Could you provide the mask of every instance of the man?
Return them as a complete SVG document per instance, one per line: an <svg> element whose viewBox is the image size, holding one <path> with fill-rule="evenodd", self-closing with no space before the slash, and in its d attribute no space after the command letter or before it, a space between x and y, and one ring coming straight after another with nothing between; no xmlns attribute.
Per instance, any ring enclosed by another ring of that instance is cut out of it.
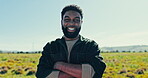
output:
<svg viewBox="0 0 148 78"><path fill-rule="evenodd" d="M56 39L56 40L46 44L44 48L43 49L42 55L39 62L37 71L36 76L38 78L101 78L104 71L106 67L105 63L101 60L104 59L99 55L100 51L96 42L92 40L90 40L79 35L80 29L81 31L81 27L83 16L82 11L78 6L74 5L69 5L65 7L64 7L61 13L61 22L62 28L64 35L61 39Z"/></svg>

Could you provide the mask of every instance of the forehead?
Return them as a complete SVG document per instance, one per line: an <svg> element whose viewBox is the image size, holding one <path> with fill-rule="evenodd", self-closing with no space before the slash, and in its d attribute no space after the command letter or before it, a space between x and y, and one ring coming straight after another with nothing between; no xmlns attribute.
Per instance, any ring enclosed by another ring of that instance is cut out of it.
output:
<svg viewBox="0 0 148 78"><path fill-rule="evenodd" d="M77 17L81 18L80 14L78 12L74 11L67 11L64 15L63 17L65 18L66 17L73 18Z"/></svg>

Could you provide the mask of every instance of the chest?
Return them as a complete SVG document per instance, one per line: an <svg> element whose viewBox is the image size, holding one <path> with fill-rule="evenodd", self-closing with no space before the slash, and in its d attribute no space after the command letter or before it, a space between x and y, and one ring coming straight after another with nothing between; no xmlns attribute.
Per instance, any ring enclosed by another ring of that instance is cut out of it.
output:
<svg viewBox="0 0 148 78"><path fill-rule="evenodd" d="M51 60L52 59L55 63L57 61L61 61L68 62L76 64L87 63L87 58L88 60L90 53L90 49L92 49L84 45L83 46L81 45L76 45L78 46L73 46L71 49L70 53L69 54L68 49L65 49L68 47L59 47L52 50L53 53L50 53Z"/></svg>

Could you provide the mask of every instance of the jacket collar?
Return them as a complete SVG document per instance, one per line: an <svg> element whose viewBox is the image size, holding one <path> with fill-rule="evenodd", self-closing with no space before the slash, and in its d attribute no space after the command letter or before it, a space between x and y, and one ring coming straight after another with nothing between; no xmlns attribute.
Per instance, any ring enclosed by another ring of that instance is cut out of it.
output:
<svg viewBox="0 0 148 78"><path fill-rule="evenodd" d="M79 36L78 42L79 41L84 41L84 37L80 35ZM61 39L63 41L65 41L64 35Z"/></svg>
<svg viewBox="0 0 148 78"><path fill-rule="evenodd" d="M79 35L79 39L78 40L75 44L74 46L75 46L79 44L85 40L85 38L83 36ZM61 45L66 46L65 38L63 36L62 38L58 40L60 44L63 44Z"/></svg>

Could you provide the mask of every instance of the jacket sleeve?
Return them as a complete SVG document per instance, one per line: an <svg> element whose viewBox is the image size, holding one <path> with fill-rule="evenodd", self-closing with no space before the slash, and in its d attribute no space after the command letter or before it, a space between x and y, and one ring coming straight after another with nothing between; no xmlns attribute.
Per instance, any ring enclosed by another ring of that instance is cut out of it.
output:
<svg viewBox="0 0 148 78"><path fill-rule="evenodd" d="M54 63L53 64L52 59L49 58L51 58L49 54L49 51L52 51L50 49L50 45L48 42L43 49L42 56L40 58L38 66L37 64L37 68L36 77L39 78L45 78L53 71L54 71L53 67ZM56 71L56 70L55 69L55 71Z"/></svg>
<svg viewBox="0 0 148 78"><path fill-rule="evenodd" d="M82 78L92 78L94 74L94 71L91 65L87 64L82 64Z"/></svg>
<svg viewBox="0 0 148 78"><path fill-rule="evenodd" d="M92 46L91 47L90 52L91 50L90 54L91 53L88 58L88 62L93 68L95 72L94 76L92 77L95 78L102 78L103 73L106 67L106 64L102 61L103 59L100 55L100 51L97 44L96 43Z"/></svg>

